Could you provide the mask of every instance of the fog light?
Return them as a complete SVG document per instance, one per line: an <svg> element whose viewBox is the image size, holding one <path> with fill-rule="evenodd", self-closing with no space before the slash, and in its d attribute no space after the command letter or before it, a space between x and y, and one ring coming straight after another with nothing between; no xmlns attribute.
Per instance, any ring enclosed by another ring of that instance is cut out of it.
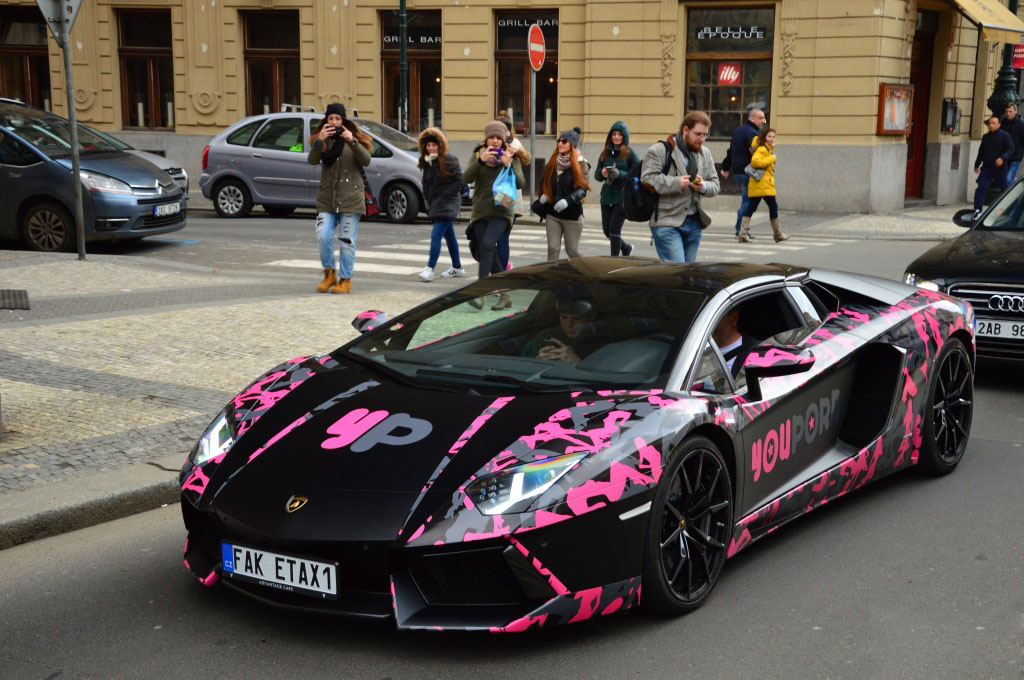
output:
<svg viewBox="0 0 1024 680"><path fill-rule="evenodd" d="M95 229L98 231L116 231L125 225L129 220L129 218L97 218L95 222Z"/></svg>

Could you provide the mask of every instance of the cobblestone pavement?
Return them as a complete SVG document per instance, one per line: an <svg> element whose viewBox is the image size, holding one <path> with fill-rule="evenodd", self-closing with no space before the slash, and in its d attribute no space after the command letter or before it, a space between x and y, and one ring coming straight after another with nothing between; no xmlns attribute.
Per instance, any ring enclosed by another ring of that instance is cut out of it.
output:
<svg viewBox="0 0 1024 680"><path fill-rule="evenodd" d="M138 462L153 462L177 450L183 460L198 434L225 402L260 372L294 356L329 351L356 335L349 322L358 312L370 307L398 310L427 299L439 291L354 293L348 296L315 295L308 282L283 281L130 258L91 255L82 263L73 256L0 251L0 288L28 289L32 309L0 311L0 493L48 484L78 474L107 470Z"/></svg>

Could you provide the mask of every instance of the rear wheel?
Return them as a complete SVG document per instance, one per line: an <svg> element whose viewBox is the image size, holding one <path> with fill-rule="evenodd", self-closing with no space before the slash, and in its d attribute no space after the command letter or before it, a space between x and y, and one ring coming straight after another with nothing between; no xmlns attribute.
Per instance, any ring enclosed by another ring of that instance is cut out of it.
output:
<svg viewBox="0 0 1024 680"><path fill-rule="evenodd" d="M933 475L944 475L952 471L961 460L967 446L973 413L973 370L968 352L963 342L955 337L947 340L935 363L929 382L929 397L924 418L919 463L923 472Z"/></svg>
<svg viewBox="0 0 1024 680"><path fill-rule="evenodd" d="M683 614L698 608L711 593L727 557L727 545L732 531L732 489L727 465L714 443L705 437L692 437L684 442L674 453L664 470L653 500L646 538L643 573L644 605L655 611L668 614Z"/></svg>
<svg viewBox="0 0 1024 680"><path fill-rule="evenodd" d="M250 193L244 183L236 179L228 179L218 184L214 192L213 201L216 212L223 218L243 218L249 215L253 205Z"/></svg>
<svg viewBox="0 0 1024 680"><path fill-rule="evenodd" d="M22 224L22 232L25 243L33 250L48 252L70 252L75 248L76 242L75 225L69 213L61 205L51 202L35 204L25 212Z"/></svg>
<svg viewBox="0 0 1024 680"><path fill-rule="evenodd" d="M286 217L292 213L295 209L295 206L277 205L272 205L264 204L263 207L266 212L273 217Z"/></svg>
<svg viewBox="0 0 1024 680"><path fill-rule="evenodd" d="M416 190L411 186L404 183L398 183L388 188L383 199L384 207L388 217L392 222L401 223L409 223L413 221L419 212L419 200Z"/></svg>

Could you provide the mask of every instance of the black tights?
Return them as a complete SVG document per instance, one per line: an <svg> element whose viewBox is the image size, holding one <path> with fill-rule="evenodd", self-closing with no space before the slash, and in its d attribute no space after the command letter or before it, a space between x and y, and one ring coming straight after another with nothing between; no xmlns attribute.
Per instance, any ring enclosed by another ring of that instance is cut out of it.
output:
<svg viewBox="0 0 1024 680"><path fill-rule="evenodd" d="M624 245L629 246L621 239L621 231L625 220L625 216L620 205L609 205L601 203L602 225L604 235L610 240L610 254L617 257Z"/></svg>
<svg viewBox="0 0 1024 680"><path fill-rule="evenodd" d="M765 196L763 197L749 197L749 201L745 216L751 218L758 207L760 202L763 198L769 209L770 219L778 219L778 204L775 196Z"/></svg>

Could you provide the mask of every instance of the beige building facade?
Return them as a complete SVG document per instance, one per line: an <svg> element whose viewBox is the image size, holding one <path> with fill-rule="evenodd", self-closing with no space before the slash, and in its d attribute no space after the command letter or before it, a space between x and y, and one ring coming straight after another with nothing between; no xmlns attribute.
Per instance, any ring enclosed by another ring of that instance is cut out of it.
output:
<svg viewBox="0 0 1024 680"><path fill-rule="evenodd" d="M801 210L887 212L901 209L909 197L945 204L964 200L971 185L974 148L983 130L981 121L1002 57L1002 42L1017 34L979 28L978 4L989 9L1001 0L881 0L781 0L776 2L560 0L559 4L529 0L409 0L410 109L407 123L413 132L431 123L442 125L463 157L499 110L511 110L520 137L534 134L539 157L549 156L557 132L579 125L588 155L597 156L612 122L625 120L637 151L678 129L684 110L708 109L713 121L709 144L718 162L725 156L729 134L750 106L765 108L779 138L777 176L781 207ZM365 117L399 125L397 3L380 0L84 0L70 40L78 120L180 161L195 177L206 140L242 117L294 105L319 109L338 101ZM10 0L0 10L0 93L66 114L62 53L52 38L22 24L39 15L33 2ZM533 22L542 23L549 59L537 79L538 110L530 110L525 30Z"/></svg>

